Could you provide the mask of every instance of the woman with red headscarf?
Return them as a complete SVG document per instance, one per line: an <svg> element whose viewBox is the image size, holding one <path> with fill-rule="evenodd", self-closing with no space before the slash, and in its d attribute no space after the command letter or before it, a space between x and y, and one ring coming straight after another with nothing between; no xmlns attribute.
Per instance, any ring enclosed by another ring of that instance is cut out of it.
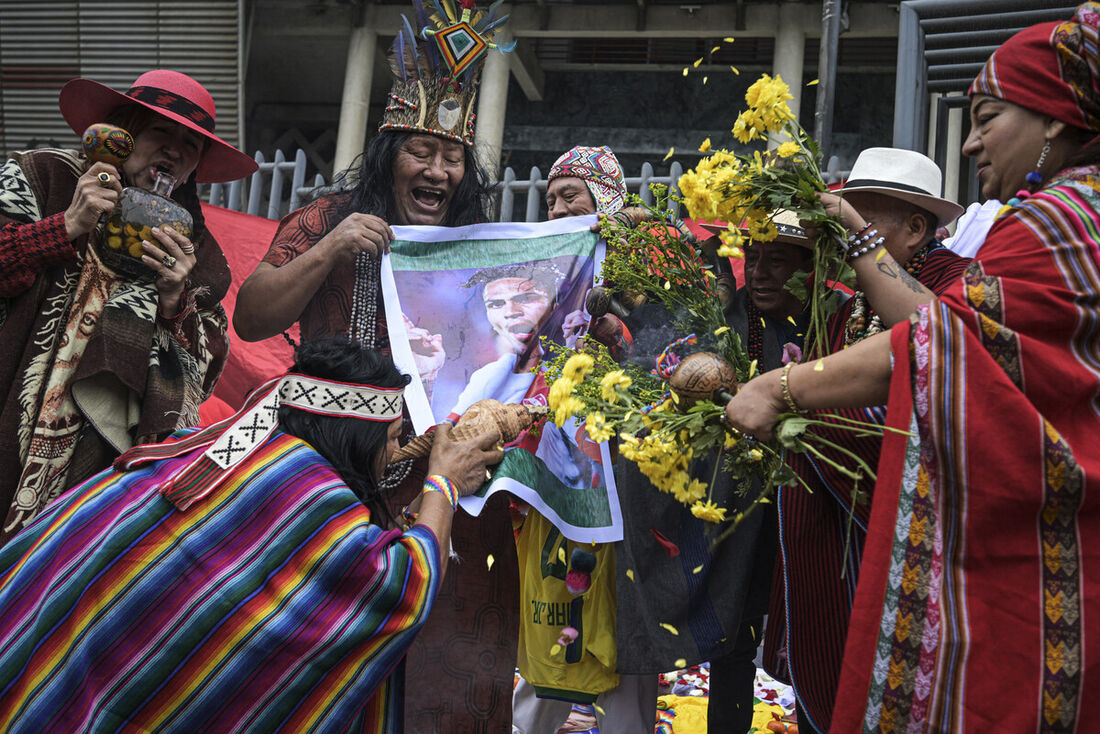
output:
<svg viewBox="0 0 1100 734"><path fill-rule="evenodd" d="M1041 24L1017 33L993 54L970 89L972 129L962 150L976 159L983 195L1009 202L960 282L903 324L822 360L767 373L747 384L727 406L727 418L739 429L767 437L781 412L888 404L887 425L899 430L885 437L831 731L1076 731L1100 719L1100 699L1085 696L1100 650L1100 637L1087 634L1086 621L1100 612L1100 343L1100 57L1098 51L1100 4L1088 1L1066 22Z"/></svg>

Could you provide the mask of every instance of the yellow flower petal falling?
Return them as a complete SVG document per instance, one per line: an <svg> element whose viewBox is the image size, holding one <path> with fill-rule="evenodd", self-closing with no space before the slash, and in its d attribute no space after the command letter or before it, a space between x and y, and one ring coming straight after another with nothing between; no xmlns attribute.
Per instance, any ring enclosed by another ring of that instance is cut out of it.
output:
<svg viewBox="0 0 1100 734"><path fill-rule="evenodd" d="M663 161L667 161L668 160L674 155L675 149L674 147L670 147L668 152L666 155L663 159ZM685 70L685 76L686 74L686 68Z"/></svg>
<svg viewBox="0 0 1100 734"><path fill-rule="evenodd" d="M723 40L726 43L731 43L735 42L735 38L733 37L724 37Z"/></svg>
<svg viewBox="0 0 1100 734"><path fill-rule="evenodd" d="M678 636L679 634L678 630L672 625L668 623L663 622L659 625L673 635Z"/></svg>
<svg viewBox="0 0 1100 734"><path fill-rule="evenodd" d="M674 663L675 668L678 670L685 668L687 665L687 661L683 658L678 658Z"/></svg>
<svg viewBox="0 0 1100 734"><path fill-rule="evenodd" d="M487 570L491 570L492 567L495 561L493 554L488 554L486 559L487 565Z"/></svg>
<svg viewBox="0 0 1100 734"><path fill-rule="evenodd" d="M627 569L625 573L625 574L629 580L633 582L634 580L634 573L632 569Z"/></svg>
<svg viewBox="0 0 1100 734"><path fill-rule="evenodd" d="M718 523L725 520L726 508L719 507L713 502L708 501L706 502L697 502L691 506L691 511L692 515L707 522Z"/></svg>

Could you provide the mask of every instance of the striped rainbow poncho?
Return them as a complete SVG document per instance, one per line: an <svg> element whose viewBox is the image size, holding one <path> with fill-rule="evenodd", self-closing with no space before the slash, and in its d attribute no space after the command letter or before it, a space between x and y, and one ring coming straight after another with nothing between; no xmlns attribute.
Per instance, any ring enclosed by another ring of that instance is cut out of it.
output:
<svg viewBox="0 0 1100 734"><path fill-rule="evenodd" d="M0 730L11 732L151 730L167 732L398 731L401 705L394 701L387 680L426 619L440 583L439 545L431 531L418 525L403 534L371 525L369 512L325 460L303 441L279 432L238 466L218 489L186 511L179 511L158 492L160 483L193 454L157 462L131 472L105 471L63 496L0 552Z"/></svg>

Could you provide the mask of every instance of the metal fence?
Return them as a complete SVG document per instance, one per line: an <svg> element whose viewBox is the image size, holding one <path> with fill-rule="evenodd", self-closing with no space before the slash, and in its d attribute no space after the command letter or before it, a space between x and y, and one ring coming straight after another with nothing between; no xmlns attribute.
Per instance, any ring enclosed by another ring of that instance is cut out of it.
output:
<svg viewBox="0 0 1100 734"><path fill-rule="evenodd" d="M305 185L307 158L303 150L298 148L293 161L288 161L281 150L277 150L273 161L267 162L262 152L257 152L254 157L260 167L252 176L227 183L211 184L206 195L209 203L236 211L273 219L278 219L303 205L316 187L325 185L324 177L317 173L311 186ZM289 176L290 182L289 190L284 193L284 183ZM247 192L247 203L243 201Z"/></svg>
<svg viewBox="0 0 1100 734"><path fill-rule="evenodd" d="M307 156L300 148L291 161L280 151L276 151L273 161L268 162L262 153L256 152L255 157L260 169L250 177L227 183L213 184L203 188L200 196L212 204L233 210L277 220L306 203L315 189L328 183L317 173L311 185L306 185ZM547 183L538 167L533 167L526 179L518 179L514 170L508 166L492 191L498 221L517 221L536 222L544 218L544 201ZM683 171L680 163L672 162L666 175L658 176L650 162L644 162L638 176L625 178L628 190L639 195L648 205L655 203L649 184L665 184L678 194L676 183ZM668 208L675 213L679 207L671 201Z"/></svg>

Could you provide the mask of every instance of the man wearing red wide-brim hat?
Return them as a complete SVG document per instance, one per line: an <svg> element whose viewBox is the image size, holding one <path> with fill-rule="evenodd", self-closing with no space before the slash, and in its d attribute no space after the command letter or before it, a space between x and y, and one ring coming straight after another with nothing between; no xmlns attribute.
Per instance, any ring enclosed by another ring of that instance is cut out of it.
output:
<svg viewBox="0 0 1100 734"><path fill-rule="evenodd" d="M155 70L142 74L124 94L87 78L69 81L60 92L59 105L66 122L82 137L90 126L123 128L112 140L121 142L96 161L77 150L45 149L11 153L0 170L0 434L9 438L0 443L0 543L29 522L58 494L109 465L112 459L133 444L157 439L198 421L198 405L211 390L226 357L226 318L220 303L230 282L230 272L219 246L205 229L195 184L233 180L255 172L257 163L215 135L215 104L201 83L177 71ZM125 187L151 189L158 174L177 183L170 195L193 219L190 237L170 227L152 227L130 253L134 266L123 273L117 262L107 265L100 253L105 215L112 213ZM94 150L94 134L85 141Z"/></svg>

